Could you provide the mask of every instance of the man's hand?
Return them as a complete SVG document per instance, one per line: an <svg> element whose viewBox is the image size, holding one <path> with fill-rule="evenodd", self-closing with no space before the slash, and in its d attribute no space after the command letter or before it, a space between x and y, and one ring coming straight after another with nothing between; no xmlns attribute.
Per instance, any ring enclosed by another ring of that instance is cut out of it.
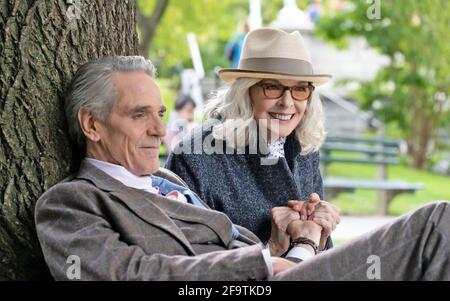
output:
<svg viewBox="0 0 450 301"><path fill-rule="evenodd" d="M275 256L280 256L288 250L290 241L290 236L286 233L288 225L293 221L300 219L299 213L295 211L288 207L275 207L271 209L271 221L272 219L271 235L269 241L269 245L270 253Z"/></svg>
<svg viewBox="0 0 450 301"><path fill-rule="evenodd" d="M319 247L322 251L325 248L327 239L330 235L335 229L340 222L340 213L338 207L329 203L325 201L320 201L315 207L314 211L308 218L308 220L315 222L323 228L322 230Z"/></svg>
<svg viewBox="0 0 450 301"><path fill-rule="evenodd" d="M296 265L296 263L286 259L278 257L272 257L272 261L273 271L274 276L283 271Z"/></svg>
<svg viewBox="0 0 450 301"><path fill-rule="evenodd" d="M322 251L325 248L327 239L340 221L339 209L335 206L325 201L321 201L318 193L311 193L309 201L292 200L288 201L288 207L274 207L271 212L272 216L272 227L271 236L269 240L269 246L271 254L275 256L280 256L288 250L289 246L289 239L298 237L303 235L293 235L289 232L288 227L292 222L297 220L306 221L311 221L317 224L319 228L315 227L310 223L305 223L307 230L315 228L315 230L320 229L320 235L317 243ZM294 223L291 228L291 232L295 233L294 227L302 227L300 223ZM316 230L310 233L316 234Z"/></svg>
<svg viewBox="0 0 450 301"><path fill-rule="evenodd" d="M288 207L289 207L296 211L300 214L300 219L305 220L307 220L310 215L314 212L316 205L320 203L320 198L318 194L316 193L312 193L309 200L307 201L292 200L288 201Z"/></svg>
<svg viewBox="0 0 450 301"><path fill-rule="evenodd" d="M330 235L335 229L340 222L340 218L339 209L335 206L325 201L321 201L319 195L315 193L312 193L309 201L289 201L288 206L299 213L302 220L310 220L315 222L323 228L319 245L320 249L322 250L325 248L327 239Z"/></svg>
<svg viewBox="0 0 450 301"><path fill-rule="evenodd" d="M308 221L296 220L294 221L293 221L288 225L287 232L293 239L301 237L304 237L313 240L318 245L321 237L322 227L316 223L312 221L306 220Z"/></svg>

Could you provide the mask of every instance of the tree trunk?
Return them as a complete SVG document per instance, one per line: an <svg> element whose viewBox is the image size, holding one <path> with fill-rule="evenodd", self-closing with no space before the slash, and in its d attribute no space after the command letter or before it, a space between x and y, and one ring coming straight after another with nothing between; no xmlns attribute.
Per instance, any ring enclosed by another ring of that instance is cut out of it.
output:
<svg viewBox="0 0 450 301"><path fill-rule="evenodd" d="M438 114L433 114L427 107L426 95L420 92L420 89L416 86L412 86L410 99L411 101L411 119L410 123L411 125L407 135L408 153L410 160L410 165L415 168L420 169L424 169L427 158L427 154L429 150L430 141L433 135L433 132L435 128L434 123L434 117L438 117Z"/></svg>
<svg viewBox="0 0 450 301"><path fill-rule="evenodd" d="M421 127L418 134L418 140L417 151L413 158L413 167L420 169L424 169L427 158L427 153L428 155L430 141L432 137L432 124L431 126L432 120L429 115L425 113L420 117L422 117L421 122Z"/></svg>
<svg viewBox="0 0 450 301"><path fill-rule="evenodd" d="M34 218L34 204L41 194L76 168L74 151L68 140L62 100L65 87L78 67L89 60L108 55L131 55L137 53L137 39L135 29L135 1L111 0L81 1L45 0L26 1L18 0L0 0L0 193L0 280L36 280L51 279L43 258L35 231Z"/></svg>
<svg viewBox="0 0 450 301"><path fill-rule="evenodd" d="M149 51L151 46L151 42L154 36L157 27L161 19L165 12L169 2L169 0L158 0L152 13L151 17L148 17L141 13L138 13L138 24L141 31L140 46L141 55L148 56Z"/></svg>
<svg viewBox="0 0 450 301"><path fill-rule="evenodd" d="M433 138L435 137L438 130L443 111L443 103L438 103L434 102L431 104L434 108L429 108L430 104L427 104L426 95L419 93L417 87L413 87L412 90L411 100L412 112L411 126L407 138L408 150L408 154L410 158L410 165L415 168L420 169L425 169L428 155L432 150Z"/></svg>

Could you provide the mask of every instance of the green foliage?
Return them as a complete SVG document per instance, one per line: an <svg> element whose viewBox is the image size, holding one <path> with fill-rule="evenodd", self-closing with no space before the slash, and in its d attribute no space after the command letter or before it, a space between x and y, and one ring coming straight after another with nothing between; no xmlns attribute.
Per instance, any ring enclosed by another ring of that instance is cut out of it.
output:
<svg viewBox="0 0 450 301"><path fill-rule="evenodd" d="M179 69L192 67L186 33L192 32L196 35L206 72L211 73L216 66L227 67L231 64L225 59L225 46L227 42L238 28L239 23L247 19L249 11L249 0L227 0L223 1L213 0L170 0L166 11L157 29L150 51L149 56L157 65L160 75L164 77L171 77L178 73ZM261 0L263 24L268 24L274 20L283 5L283 0ZM151 15L157 0L138 0L138 9L147 16ZM299 7L305 8L310 1L298 1Z"/></svg>
<svg viewBox="0 0 450 301"><path fill-rule="evenodd" d="M363 109L373 109L379 119L392 123L402 131L403 136L412 145L420 144L419 137L426 137L427 141L431 140L436 134L436 130L450 122L450 115L448 95L450 94L450 43L448 37L448 28L450 28L450 2L443 0L433 0L411 1L407 0L387 1L380 1L380 19L369 19L367 14L372 4L364 0L351 1L350 9L332 16L322 17L316 32L322 37L340 47L345 47L349 36L361 36L365 37L369 45L390 58L392 63L380 70L375 79L370 82L363 83L360 90L355 93L355 98L360 99ZM427 143L422 143L418 150L422 153L428 152Z"/></svg>
<svg viewBox="0 0 450 301"><path fill-rule="evenodd" d="M149 55L156 64L159 70L160 75L167 77L173 75L177 70L181 66L185 68L192 67L187 39L187 33L192 32L196 35L204 64L205 70L213 70L215 66L224 66L229 65L224 55L225 44L237 27L238 23L246 18L248 9L247 1L233 0L222 1L212 0L195 0L191 1L181 0L170 0L166 11L157 29ZM150 16L157 0L138 0L138 8L145 14Z"/></svg>

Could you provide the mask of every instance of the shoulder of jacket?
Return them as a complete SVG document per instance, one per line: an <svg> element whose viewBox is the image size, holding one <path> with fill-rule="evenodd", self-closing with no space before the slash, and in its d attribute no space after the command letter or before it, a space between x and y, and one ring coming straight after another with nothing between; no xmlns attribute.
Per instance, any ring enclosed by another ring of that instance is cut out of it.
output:
<svg viewBox="0 0 450 301"><path fill-rule="evenodd" d="M67 206L70 202L81 203L84 201L83 195L88 195L92 194L104 193L100 189L93 184L88 181L81 179L77 179L73 176L69 176L53 186L41 195L36 204L36 210L38 209L46 203L63 204Z"/></svg>

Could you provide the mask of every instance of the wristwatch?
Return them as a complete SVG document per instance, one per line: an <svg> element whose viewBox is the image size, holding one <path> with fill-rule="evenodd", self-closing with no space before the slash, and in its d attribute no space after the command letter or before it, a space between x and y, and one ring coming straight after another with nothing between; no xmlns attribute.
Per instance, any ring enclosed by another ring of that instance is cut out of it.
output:
<svg viewBox="0 0 450 301"><path fill-rule="evenodd" d="M313 248L315 255L319 253L319 248L317 244L312 240L308 238L304 237L299 237L297 238L292 240L290 244L291 248L295 247L299 244L305 244L309 245Z"/></svg>

